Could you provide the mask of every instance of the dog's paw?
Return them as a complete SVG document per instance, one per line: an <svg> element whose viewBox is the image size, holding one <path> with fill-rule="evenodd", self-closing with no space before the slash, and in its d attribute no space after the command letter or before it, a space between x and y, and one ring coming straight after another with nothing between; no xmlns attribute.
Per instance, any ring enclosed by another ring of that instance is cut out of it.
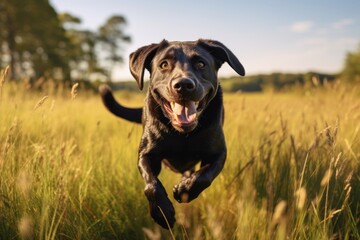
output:
<svg viewBox="0 0 360 240"><path fill-rule="evenodd" d="M175 221L175 211L173 206L171 202L167 196L167 194L164 188L160 182L157 182L157 183L147 187L145 190L145 194L147 197L149 201L150 213L155 222L159 224L161 226L166 229L173 228Z"/></svg>
<svg viewBox="0 0 360 240"><path fill-rule="evenodd" d="M212 183L205 178L195 173L188 177L182 179L179 184L175 185L173 189L173 195L176 200L181 203L185 203L189 202L198 197L198 196L203 190L209 186Z"/></svg>

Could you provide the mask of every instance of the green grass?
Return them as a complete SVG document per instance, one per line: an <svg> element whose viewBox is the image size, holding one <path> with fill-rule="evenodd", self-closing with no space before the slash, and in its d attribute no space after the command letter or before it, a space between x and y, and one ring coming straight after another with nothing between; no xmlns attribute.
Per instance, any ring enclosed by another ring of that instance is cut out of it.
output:
<svg viewBox="0 0 360 240"><path fill-rule="evenodd" d="M226 123L224 127L228 148L228 158L224 169L212 185L190 204L178 204L171 196L171 187L180 180L180 176L164 168L160 176L176 209L177 224L171 233L156 226L148 213L148 205L143 192L144 184L137 168L137 148L142 131L142 127L116 118L106 111L98 96L79 90L77 97L72 100L69 92L57 93L28 91L20 84L5 82L1 88L0 114L0 239L148 239L172 239L172 234L179 239L359 239L360 193L360 102L359 89L340 86L321 89L299 90L287 93L239 94L225 94ZM142 95L123 93L116 95L120 101L130 106L142 106ZM45 96L49 96L42 102L38 102Z"/></svg>

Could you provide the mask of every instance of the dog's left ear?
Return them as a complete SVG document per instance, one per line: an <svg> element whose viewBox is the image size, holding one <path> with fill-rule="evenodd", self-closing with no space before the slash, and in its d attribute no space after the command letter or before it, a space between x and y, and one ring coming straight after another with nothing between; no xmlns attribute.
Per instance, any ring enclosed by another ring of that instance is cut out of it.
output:
<svg viewBox="0 0 360 240"><path fill-rule="evenodd" d="M215 57L216 60L218 60L218 68L220 68L223 63L226 62L232 67L232 69L240 75L243 76L245 75L245 70L243 66L237 58L225 45L220 42L214 40L200 39L198 41L198 45L199 45L205 49L211 54Z"/></svg>

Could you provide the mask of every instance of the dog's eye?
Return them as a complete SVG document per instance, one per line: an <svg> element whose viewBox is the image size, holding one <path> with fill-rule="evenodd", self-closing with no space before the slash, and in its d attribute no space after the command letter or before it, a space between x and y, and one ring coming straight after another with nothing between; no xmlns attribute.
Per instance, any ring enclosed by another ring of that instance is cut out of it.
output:
<svg viewBox="0 0 360 240"><path fill-rule="evenodd" d="M159 66L160 68L164 70L169 68L169 65L167 61L162 61Z"/></svg>
<svg viewBox="0 0 360 240"><path fill-rule="evenodd" d="M196 64L196 68L201 69L203 69L205 67L205 63L202 61L197 61Z"/></svg>

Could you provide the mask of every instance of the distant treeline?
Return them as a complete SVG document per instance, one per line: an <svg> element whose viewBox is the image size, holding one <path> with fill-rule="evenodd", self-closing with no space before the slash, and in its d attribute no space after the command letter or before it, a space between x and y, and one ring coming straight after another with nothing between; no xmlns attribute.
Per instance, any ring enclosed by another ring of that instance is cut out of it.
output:
<svg viewBox="0 0 360 240"><path fill-rule="evenodd" d="M233 92L256 92L264 90L266 88L271 88L277 90L279 90L297 85L302 86L315 86L322 85L326 82L330 82L336 79L337 75L332 74L328 74L313 72L309 72L307 73L301 73L297 74L287 73L281 73L263 74L241 77L235 77L224 79L223 78L221 83L224 91Z"/></svg>
<svg viewBox="0 0 360 240"><path fill-rule="evenodd" d="M322 85L326 82L334 81L337 77L337 75L312 72L297 74L287 73L283 73L261 74L242 77L221 78L221 86L225 92L259 92L265 89L269 88L277 90L281 90L287 88L298 85L301 86L317 86ZM111 83L112 88L116 90L139 91L135 81L127 81L125 82L117 82Z"/></svg>

